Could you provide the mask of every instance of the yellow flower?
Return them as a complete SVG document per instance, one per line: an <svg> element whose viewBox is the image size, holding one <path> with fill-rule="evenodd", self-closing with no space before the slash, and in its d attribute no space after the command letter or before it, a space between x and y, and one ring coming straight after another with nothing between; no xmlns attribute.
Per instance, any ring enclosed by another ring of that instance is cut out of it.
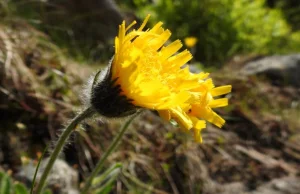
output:
<svg viewBox="0 0 300 194"><path fill-rule="evenodd" d="M198 41L196 37L186 37L184 40L185 45L190 48L194 47L196 45L197 41Z"/></svg>
<svg viewBox="0 0 300 194"><path fill-rule="evenodd" d="M125 97L131 105L158 111L161 117L168 121L173 119L185 130L193 130L196 141L202 142L200 131L206 127L205 119L219 127L220 127L226 122L222 118L211 109L225 106L229 103L226 98L214 99L214 97L228 93L232 90L230 85L215 88L211 79L208 78L208 73L202 72L198 74L191 73L188 66L184 65L193 58L191 54L187 49L177 54L176 53L182 47L182 43L178 39L167 46L163 46L171 36L171 32L162 28L162 22L158 22L152 29L143 30L150 16L148 15L140 27L136 30L128 31L136 23L134 22L127 27L124 21L119 27L119 33L115 40L115 54L110 66L109 77L114 87L119 89L120 96Z"/></svg>

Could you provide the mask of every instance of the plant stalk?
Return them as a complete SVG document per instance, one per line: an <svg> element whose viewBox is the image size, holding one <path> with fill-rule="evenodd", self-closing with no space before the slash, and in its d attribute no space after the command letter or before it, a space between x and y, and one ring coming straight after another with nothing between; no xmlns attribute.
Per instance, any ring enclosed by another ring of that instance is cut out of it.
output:
<svg viewBox="0 0 300 194"><path fill-rule="evenodd" d="M104 163L108 157L116 147L120 141L126 131L131 123L139 114L140 113L137 113L134 115L125 122L127 123L125 123L120 131L114 139L112 143L110 145L108 149L96 165L89 178L87 179L83 189L82 190L81 194L87 194L88 191L91 185L94 178L96 177L103 167Z"/></svg>
<svg viewBox="0 0 300 194"><path fill-rule="evenodd" d="M74 130L79 123L86 118L91 117L95 112L93 108L89 107L90 108L87 108L75 117L68 125L65 129L60 136L54 149L50 156L50 157L42 175L39 181L38 186L36 190L36 194L40 194L42 191L45 184L47 178L54 164L65 144L67 140L70 135Z"/></svg>

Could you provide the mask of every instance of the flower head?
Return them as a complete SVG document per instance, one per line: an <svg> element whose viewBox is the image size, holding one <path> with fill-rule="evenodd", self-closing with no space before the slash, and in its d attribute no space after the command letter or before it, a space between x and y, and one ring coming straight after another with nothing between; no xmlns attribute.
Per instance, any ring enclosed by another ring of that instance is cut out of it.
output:
<svg viewBox="0 0 300 194"><path fill-rule="evenodd" d="M198 40L196 37L186 37L184 40L185 45L189 48L191 48L195 46Z"/></svg>
<svg viewBox="0 0 300 194"><path fill-rule="evenodd" d="M212 81L208 76L209 74L203 72L196 74L190 72L189 67L185 64L192 59L191 53L187 50L177 53L182 46L181 42L177 40L166 46L163 46L171 36L171 32L162 28L162 22L158 22L152 29L143 30L150 16L147 16L141 26L136 30L128 31L136 23L134 22L127 27L124 21L119 27L119 33L115 40L115 54L108 69L104 83L100 82L95 86L102 89L100 92L95 91L92 100L92 104L105 105L109 108L113 107L114 111L118 110L116 114L123 113L133 113L136 107L145 108L158 111L161 117L168 121L174 119L184 130L192 130L196 141L202 142L200 131L206 127L205 119L219 127L221 127L226 121L211 109L228 105L228 100L225 98L214 99L214 97L231 92L231 86L215 87ZM106 111L101 110L105 117ZM111 87L111 90L104 89L103 88ZM99 96L103 99L99 101ZM110 116L114 116L113 112Z"/></svg>

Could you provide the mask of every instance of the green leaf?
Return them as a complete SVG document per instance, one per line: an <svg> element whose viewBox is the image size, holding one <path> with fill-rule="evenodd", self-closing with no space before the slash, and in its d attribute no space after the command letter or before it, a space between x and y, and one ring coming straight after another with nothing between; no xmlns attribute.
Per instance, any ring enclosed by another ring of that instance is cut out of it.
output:
<svg viewBox="0 0 300 194"><path fill-rule="evenodd" d="M48 189L44 191L43 194L52 194L51 190L49 189Z"/></svg>
<svg viewBox="0 0 300 194"><path fill-rule="evenodd" d="M0 172L0 180L1 182L2 178L5 174L6 173Z"/></svg>
<svg viewBox="0 0 300 194"><path fill-rule="evenodd" d="M11 184L10 180L8 176L9 175L3 174L5 175L2 175L1 185L0 192L2 194L10 194Z"/></svg>
<svg viewBox="0 0 300 194"><path fill-rule="evenodd" d="M19 183L18 183L14 185L15 194L28 194L29 193L27 189L23 184Z"/></svg>

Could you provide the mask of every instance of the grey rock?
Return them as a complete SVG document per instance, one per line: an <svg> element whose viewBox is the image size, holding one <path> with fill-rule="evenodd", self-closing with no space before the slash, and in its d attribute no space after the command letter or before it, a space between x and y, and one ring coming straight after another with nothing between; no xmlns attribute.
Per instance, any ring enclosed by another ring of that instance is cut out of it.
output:
<svg viewBox="0 0 300 194"><path fill-rule="evenodd" d="M190 72L195 73L199 73L203 71L198 64L190 64L189 67Z"/></svg>
<svg viewBox="0 0 300 194"><path fill-rule="evenodd" d="M243 183L239 182L233 182L235 183L231 183L223 185L222 189L220 193L223 194L242 194L246 192L247 190L246 186Z"/></svg>
<svg viewBox="0 0 300 194"><path fill-rule="evenodd" d="M275 179L270 182L260 186L254 191L248 194L299 194L300 192L300 179L299 177L289 176L288 177L278 178L280 179Z"/></svg>
<svg viewBox="0 0 300 194"><path fill-rule="evenodd" d="M209 181L209 182L205 184L204 191L203 193L208 194L214 193L223 194L299 194L300 192L300 177L291 176L281 177L283 178L274 179L271 181L261 185L258 187L253 191L249 191L245 184L241 182L236 182L225 184L220 184L213 181Z"/></svg>
<svg viewBox="0 0 300 194"><path fill-rule="evenodd" d="M64 161L60 159L57 159L54 164L46 183L48 187L54 189L55 193L64 194L79 194L78 187L78 173L72 168ZM18 174L18 179L23 181L28 183L26 184L30 186L33 179L36 167L36 165L31 161L26 165L24 165ZM37 175L37 179L36 182L38 183L42 173L47 163L48 159L46 159L41 161L40 167Z"/></svg>
<svg viewBox="0 0 300 194"><path fill-rule="evenodd" d="M241 182L236 182L225 184L220 184L213 181L208 184L205 184L204 190L203 193L206 194L211 194L215 193L222 194L250 194L245 191L247 191L247 187Z"/></svg>
<svg viewBox="0 0 300 194"><path fill-rule="evenodd" d="M251 75L261 75L266 77L272 80L274 83L282 85L288 84L299 87L300 85L300 80L299 76L300 72L300 54L296 54L292 55L278 56L274 56L264 57L264 58L249 62L241 69L241 73L246 76Z"/></svg>

